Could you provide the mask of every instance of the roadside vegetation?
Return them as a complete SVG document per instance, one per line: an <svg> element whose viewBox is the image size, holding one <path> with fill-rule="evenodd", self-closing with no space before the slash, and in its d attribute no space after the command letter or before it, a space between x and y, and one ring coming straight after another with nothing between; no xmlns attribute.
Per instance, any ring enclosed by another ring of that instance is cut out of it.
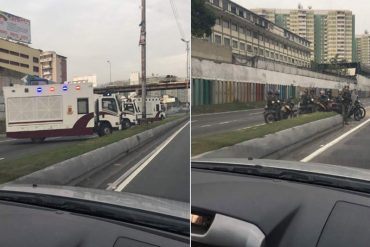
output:
<svg viewBox="0 0 370 247"><path fill-rule="evenodd" d="M337 113L329 112L317 112L315 113L302 115L299 117L280 121L269 124L262 125L249 128L241 130L236 130L228 132L192 138L192 143L191 147L193 156L210 151L219 149L225 147L234 145L238 143L253 139L258 138L264 137L266 135L307 123L330 117L335 116Z"/></svg>
<svg viewBox="0 0 370 247"><path fill-rule="evenodd" d="M3 183L8 182L17 178L31 173L57 163L105 146L129 137L133 136L142 132L175 120L181 118L181 116L173 116L161 121L156 122L146 125L133 127L129 129L121 131L114 131L111 135L102 137L89 139L71 143L66 142L65 145L37 153L24 155L24 156L14 159L5 159L0 161L0 184ZM37 145L47 145L47 139L46 142L42 144L34 144Z"/></svg>
<svg viewBox="0 0 370 247"><path fill-rule="evenodd" d="M194 115L198 114L211 113L224 112L231 111L246 110L250 109L263 108L266 104L265 100L260 102L255 102L243 103L237 102L233 103L219 104L205 105L197 106L193 106L191 110L193 116Z"/></svg>

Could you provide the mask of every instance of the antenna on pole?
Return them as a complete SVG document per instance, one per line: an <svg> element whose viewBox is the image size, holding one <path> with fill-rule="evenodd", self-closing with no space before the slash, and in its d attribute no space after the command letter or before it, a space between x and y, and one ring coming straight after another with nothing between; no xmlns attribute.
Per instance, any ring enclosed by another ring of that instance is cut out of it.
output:
<svg viewBox="0 0 370 247"><path fill-rule="evenodd" d="M142 99L142 119L145 123L146 121L146 0L141 0L142 4L141 21L140 25L141 27L140 39L139 44L141 47L141 77L142 91L141 95Z"/></svg>

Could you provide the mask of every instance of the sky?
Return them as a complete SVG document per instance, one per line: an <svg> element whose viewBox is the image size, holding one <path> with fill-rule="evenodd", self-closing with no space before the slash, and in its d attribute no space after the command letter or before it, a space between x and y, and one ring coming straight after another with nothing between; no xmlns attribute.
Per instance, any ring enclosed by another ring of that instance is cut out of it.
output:
<svg viewBox="0 0 370 247"><path fill-rule="evenodd" d="M129 79L131 72L140 71L141 67L140 59L141 53L139 42L141 15L141 0L0 0L0 10L31 20L31 36L32 42L31 47L46 51L50 50L55 51L59 54L67 57L67 74L68 80L72 80L73 76L80 76L96 74L98 83L104 83L109 82L109 65L106 60L111 61L112 81ZM186 77L186 45L182 40L170 4L170 0L148 0L146 4L147 10L147 76L154 74L166 75L170 74ZM173 0L178 12L179 20L184 31L186 40L190 40L190 0Z"/></svg>
<svg viewBox="0 0 370 247"><path fill-rule="evenodd" d="M365 30L370 30L370 20L368 16L370 8L370 1L368 0L309 0L279 0L281 1L273 0L232 0L245 8L249 9L256 8L270 8L291 9L298 8L298 4L301 3L306 10L308 6L312 6L312 9L340 9L351 10L355 17L355 30L356 34L363 34Z"/></svg>

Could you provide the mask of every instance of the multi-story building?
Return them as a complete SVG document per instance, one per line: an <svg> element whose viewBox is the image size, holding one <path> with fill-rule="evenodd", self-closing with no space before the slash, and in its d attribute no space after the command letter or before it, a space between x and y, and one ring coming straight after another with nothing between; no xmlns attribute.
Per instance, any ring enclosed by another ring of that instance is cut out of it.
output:
<svg viewBox="0 0 370 247"><path fill-rule="evenodd" d="M45 51L47 52L42 52L40 56L40 77L59 83L67 81L67 58L63 56L56 54L56 52L52 51Z"/></svg>
<svg viewBox="0 0 370 247"><path fill-rule="evenodd" d="M267 59L302 67L309 67L311 53L310 42L306 39L286 29L281 27L251 11L231 1L212 0L208 0L208 4L213 7L217 16L216 23L212 30L212 35L208 37L210 42L232 48L233 57L263 57Z"/></svg>
<svg viewBox="0 0 370 247"><path fill-rule="evenodd" d="M24 74L35 75L39 75L39 62L41 50L32 48L25 44L8 41L9 40L0 39L0 67L14 71Z"/></svg>
<svg viewBox="0 0 370 247"><path fill-rule="evenodd" d="M359 62L363 65L370 66L370 34L366 31L365 30L365 34L359 35L356 36L357 50L357 54L358 62Z"/></svg>
<svg viewBox="0 0 370 247"><path fill-rule="evenodd" d="M355 22L355 17L350 10L313 10L310 6L308 9L304 9L300 5L298 9L253 9L253 11L278 25L306 38L311 42L311 46L314 50L311 59L318 63L329 63L331 59L336 57L338 61L345 60L348 62L356 61Z"/></svg>
<svg viewBox="0 0 370 247"><path fill-rule="evenodd" d="M85 83L92 83L93 85L93 87L97 87L97 76L95 75L88 75L86 76L79 76L73 77L72 82L72 83L76 84Z"/></svg>

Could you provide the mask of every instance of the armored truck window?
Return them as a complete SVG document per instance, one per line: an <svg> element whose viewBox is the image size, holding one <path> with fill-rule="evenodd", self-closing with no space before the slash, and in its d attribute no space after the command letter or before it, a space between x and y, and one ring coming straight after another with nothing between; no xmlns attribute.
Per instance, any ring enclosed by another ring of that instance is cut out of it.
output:
<svg viewBox="0 0 370 247"><path fill-rule="evenodd" d="M88 99L86 98L80 98L78 99L77 100L77 104L78 114L88 114Z"/></svg>
<svg viewBox="0 0 370 247"><path fill-rule="evenodd" d="M112 111L117 112L117 108L116 101L113 99L103 99L102 102L102 108L105 109Z"/></svg>

